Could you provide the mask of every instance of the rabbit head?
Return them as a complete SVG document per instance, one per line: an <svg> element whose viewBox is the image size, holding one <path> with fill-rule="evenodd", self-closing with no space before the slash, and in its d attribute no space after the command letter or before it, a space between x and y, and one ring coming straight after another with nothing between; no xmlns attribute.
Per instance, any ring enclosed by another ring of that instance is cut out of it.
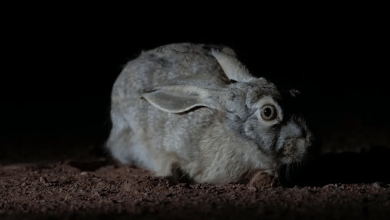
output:
<svg viewBox="0 0 390 220"><path fill-rule="evenodd" d="M239 136L255 143L259 151L271 159L272 163L276 165L287 164L301 161L306 157L308 150L313 141L313 136L307 125L305 120L295 108L298 104L293 102L298 99L299 92L295 90L287 91L280 91L275 85L263 78L254 78L239 61L233 55L211 49L211 54L217 60L226 76L230 81L220 88L216 89L208 89L190 85L184 85L162 86L151 92L143 94L143 98L149 101L155 107L163 111L173 113L184 113L197 107L206 107L218 110L224 115L220 123L232 130Z"/></svg>

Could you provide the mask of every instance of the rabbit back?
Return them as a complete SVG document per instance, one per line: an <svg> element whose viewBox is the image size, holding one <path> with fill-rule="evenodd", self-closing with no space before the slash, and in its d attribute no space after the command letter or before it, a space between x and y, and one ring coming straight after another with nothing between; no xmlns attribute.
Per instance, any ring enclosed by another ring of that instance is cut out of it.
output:
<svg viewBox="0 0 390 220"><path fill-rule="evenodd" d="M169 175L171 167L165 168L162 164L172 164L180 160L194 160L201 157L199 151L191 146L201 140L193 140L202 138L195 133L213 123L211 119L216 112L212 109L202 108L188 114L188 117L163 112L141 98L144 93L166 85L192 85L210 89L224 87L224 73L217 61L211 56L210 50L204 49L205 45L173 44L143 52L139 57L127 63L115 82L113 87L111 101L111 118L113 126L108 140L106 144L113 156L123 163L133 164L153 171L159 175Z"/></svg>

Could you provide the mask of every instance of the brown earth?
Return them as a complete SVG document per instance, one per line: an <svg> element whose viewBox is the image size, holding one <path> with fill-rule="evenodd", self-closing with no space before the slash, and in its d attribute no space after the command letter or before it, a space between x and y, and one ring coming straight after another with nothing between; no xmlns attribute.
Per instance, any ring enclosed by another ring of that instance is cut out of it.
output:
<svg viewBox="0 0 390 220"><path fill-rule="evenodd" d="M86 136L63 135L50 137L30 136L0 139L0 219L82 219L86 218L101 219L275 219L387 219L390 214L389 152L387 148L374 148L370 151L358 153L332 154L328 153L320 156L314 161L300 167L291 167L289 173L285 168L280 170L280 181L271 188L263 189L255 180L250 185L240 184L212 185L208 184L173 183L166 180L152 177L148 171L114 163L100 147L105 138L97 138L92 135ZM267 179L265 175L259 174L256 178Z"/></svg>

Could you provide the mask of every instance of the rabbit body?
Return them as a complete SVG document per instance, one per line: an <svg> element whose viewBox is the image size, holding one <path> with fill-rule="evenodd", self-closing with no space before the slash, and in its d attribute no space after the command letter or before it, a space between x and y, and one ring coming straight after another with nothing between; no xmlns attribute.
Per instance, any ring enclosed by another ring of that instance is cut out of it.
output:
<svg viewBox="0 0 390 220"><path fill-rule="evenodd" d="M127 64L114 83L111 100L111 118L113 127L106 145L114 157L122 163L130 164L151 170L156 176L167 177L174 175L175 170L179 169L196 182L224 183L237 181L250 171L273 169L282 164L301 160L306 154L306 149L310 145L312 137L303 119L293 115L286 117L278 103L281 102L282 96L276 87L264 79L252 77L239 62L230 48L208 48L206 45L183 43L169 45L144 52L138 57ZM261 108L271 103L279 118L270 121L261 120Z"/></svg>

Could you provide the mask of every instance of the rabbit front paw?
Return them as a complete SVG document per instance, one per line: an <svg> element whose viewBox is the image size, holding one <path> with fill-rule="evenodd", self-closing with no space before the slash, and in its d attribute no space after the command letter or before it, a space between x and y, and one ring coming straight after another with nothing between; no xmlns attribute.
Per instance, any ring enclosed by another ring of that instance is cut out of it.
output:
<svg viewBox="0 0 390 220"><path fill-rule="evenodd" d="M276 170L260 170L256 172L251 179L248 184L248 189L255 191L259 190L263 190L263 189L275 187L278 185L278 181L277 174L275 171Z"/></svg>

